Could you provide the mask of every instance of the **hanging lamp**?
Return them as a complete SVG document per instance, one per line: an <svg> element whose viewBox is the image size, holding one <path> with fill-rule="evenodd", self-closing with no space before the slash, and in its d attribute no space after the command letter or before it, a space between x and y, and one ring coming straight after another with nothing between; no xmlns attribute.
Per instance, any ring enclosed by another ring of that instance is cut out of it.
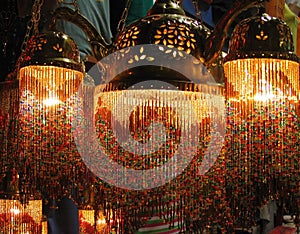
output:
<svg viewBox="0 0 300 234"><path fill-rule="evenodd" d="M158 0L146 17L131 24L119 33L111 49L112 54L98 62L100 66L90 70L89 74L95 79L96 83L102 82L106 83L97 87L94 94L94 119L98 142L92 145L100 151L105 149L107 157L97 161L96 153L86 152L81 154L88 156L86 161L96 175L105 171L100 177L112 185L116 185L128 190L121 190L112 186L107 189L118 199L109 201L124 211L127 221L137 221L131 225L143 222L141 217L144 212L150 217L153 209L160 209L159 215L165 214L173 224L175 216L180 220L180 229L188 231L203 230L213 223L223 224L224 229L232 224L226 211L225 181L224 176L225 164L222 155L223 116L224 104L223 87L215 82L207 68L217 56L222 48L227 30L234 17L243 10L258 5L257 1L238 1L212 33L200 22L186 16L181 8L174 1ZM124 180L125 174L128 178L132 171L154 171L158 168L165 168L166 174L171 175L167 179L155 173L144 176L132 176L130 180ZM182 160L195 153L190 165L178 179L172 180L185 165ZM179 162L173 167L167 169L168 161ZM99 67L104 68L104 76L96 72ZM86 139L81 139L82 143L90 142L89 135ZM173 157L179 152L183 153L182 157ZM135 200L135 196L140 196L144 199ZM215 216L216 209L220 214ZM149 191L145 195L143 189ZM219 202L213 203L216 198ZM140 193L133 190L141 190Z"/></svg>
<svg viewBox="0 0 300 234"><path fill-rule="evenodd" d="M39 191L45 199L58 200L64 196L71 196L70 194L73 189L84 189L89 186L90 178L86 168L82 162L73 139L71 119L75 111L74 104L78 101L77 94L84 76L84 67L79 54L78 47L73 39L64 33L56 31L48 31L40 34L37 29L40 17L39 17L41 5L44 1L35 0L33 8L36 10L30 25L36 29L32 32L29 26L26 34L24 48L17 66L18 70L19 86L19 125L18 146L19 160L22 164L21 172L26 176L27 187L33 188ZM78 193L72 195L75 197L80 205L81 195Z"/></svg>
<svg viewBox="0 0 300 234"><path fill-rule="evenodd" d="M30 22L27 28L26 34L22 46L22 52L17 63L16 68L18 72L18 78L20 81L20 94L36 100L45 106L51 106L64 103L69 98L76 92L83 78L84 67L80 59L78 48L74 40L64 33L56 31L48 31L44 33L39 33L39 24L41 16L41 9L43 5L43 1L35 0L32 9L33 13Z"/></svg>
<svg viewBox="0 0 300 234"><path fill-rule="evenodd" d="M226 144L226 157L228 168L232 168L228 172L228 190L232 194L230 202L234 216L239 217L235 222L237 227L250 227L255 219L255 210L274 199L288 208L285 212L298 213L299 209L299 182L300 175L299 152L300 135L299 106L300 83L299 76L299 58L295 55L291 33L289 28L283 20L271 16L265 13L261 13L257 16L242 21L236 26L231 39L228 54L225 58L224 64L228 127L228 136Z"/></svg>
<svg viewBox="0 0 300 234"><path fill-rule="evenodd" d="M54 105L64 102L77 91L79 86L83 79L84 68L80 58L78 48L73 39L61 32L50 31L45 33L34 36L29 40L28 45L24 54L22 63L20 65L19 77L20 81L20 91L24 94L27 92L32 95L43 104L48 105Z"/></svg>
<svg viewBox="0 0 300 234"><path fill-rule="evenodd" d="M42 200L36 195L28 196L26 201L22 201L22 195L28 195L23 189L23 184L19 184L22 179L15 167L11 169L6 171L5 176L3 179L5 186L4 191L1 191L0 208L0 233L30 233L37 234L42 232Z"/></svg>

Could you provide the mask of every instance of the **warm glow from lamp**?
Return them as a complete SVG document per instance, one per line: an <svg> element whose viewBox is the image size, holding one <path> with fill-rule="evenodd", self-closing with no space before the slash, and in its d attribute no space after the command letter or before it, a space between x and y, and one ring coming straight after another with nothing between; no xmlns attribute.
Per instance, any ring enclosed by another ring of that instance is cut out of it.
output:
<svg viewBox="0 0 300 234"><path fill-rule="evenodd" d="M37 99L46 106L52 106L60 104L65 101L76 92L83 78L83 73L78 71L60 67L50 66L28 66L20 69L20 88L21 92L27 91L33 95Z"/></svg>
<svg viewBox="0 0 300 234"><path fill-rule="evenodd" d="M32 36L28 42L27 48L22 56L22 60L20 64L20 69L18 75L20 82L20 91L21 95L27 93L31 95L46 106L53 106L65 102L69 98L76 93L83 78L84 67L80 59L78 48L74 40L64 33L54 31L50 31L36 36Z"/></svg>
<svg viewBox="0 0 300 234"><path fill-rule="evenodd" d="M46 106L53 106L61 104L62 102L58 99L54 97L53 97L43 100L43 104Z"/></svg>
<svg viewBox="0 0 300 234"><path fill-rule="evenodd" d="M48 234L48 221L46 220L45 219L42 223L42 234Z"/></svg>
<svg viewBox="0 0 300 234"><path fill-rule="evenodd" d="M281 103L289 103L295 107L298 102L300 92L299 71L299 64L294 61L269 58L250 58L248 59L244 59L229 61L224 64L224 69L226 74L227 82L226 84L228 89L227 94L227 101L234 103L240 103L235 107L239 109L238 113L242 115L245 118L252 113L254 109L269 104L276 102ZM243 102L246 106L241 105Z"/></svg>
<svg viewBox="0 0 300 234"><path fill-rule="evenodd" d="M106 219L103 213L103 212L100 211L98 214L96 222L96 228L97 232L101 233L99 234L103 234L107 233L108 226L107 223Z"/></svg>
<svg viewBox="0 0 300 234"><path fill-rule="evenodd" d="M21 211L17 208L11 208L10 212L14 214L14 215L18 215L20 212Z"/></svg>
<svg viewBox="0 0 300 234"><path fill-rule="evenodd" d="M80 233L85 234L91 233L95 233L95 210L91 209L79 209L79 225Z"/></svg>
<svg viewBox="0 0 300 234"><path fill-rule="evenodd" d="M248 227L254 224L255 216L254 210L264 205L271 200L275 200L288 207L289 212L298 212L300 208L293 204L299 195L299 180L300 166L298 156L300 141L299 129L300 125L299 112L300 90L299 67L299 59L293 52L293 43L290 29L284 21L264 13L241 21L236 27L230 42L229 52L225 59L224 65L228 127L228 134L226 150L226 160L229 168L227 184L231 191L230 203L234 217L239 217L235 222L236 227ZM254 202L241 203L241 199Z"/></svg>
<svg viewBox="0 0 300 234"><path fill-rule="evenodd" d="M42 209L42 200L32 200L28 201L28 203L23 205L19 200L14 200L2 199L0 202L0 233L18 233L23 234L28 233L33 234L37 234L41 233Z"/></svg>

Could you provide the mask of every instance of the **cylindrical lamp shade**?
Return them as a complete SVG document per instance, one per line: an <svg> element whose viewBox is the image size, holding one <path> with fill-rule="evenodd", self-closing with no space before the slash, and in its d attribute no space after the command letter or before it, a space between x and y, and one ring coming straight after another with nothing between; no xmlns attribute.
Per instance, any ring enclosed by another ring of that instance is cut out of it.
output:
<svg viewBox="0 0 300 234"><path fill-rule="evenodd" d="M79 209L79 227L80 233L85 234L92 233L96 233L95 216L95 210L91 209Z"/></svg>
<svg viewBox="0 0 300 234"><path fill-rule="evenodd" d="M75 103L79 101L75 93L64 102L54 105L47 106L42 103L32 95L23 90L20 97L20 104L19 121L20 125L19 134L19 147L20 153L19 157L21 162L25 165L20 172L25 174L29 185L29 189L38 189L44 196L48 196L54 199L58 199L67 194L73 190L89 188L90 175L86 170L86 168L77 150L72 133L72 117L76 116ZM80 203L81 197L74 193L74 199Z"/></svg>
<svg viewBox="0 0 300 234"><path fill-rule="evenodd" d="M28 95L33 95L37 99L46 106L51 106L63 103L76 92L83 78L83 73L78 71L66 68L46 65L45 66L35 65L31 65L20 69L20 86L22 91L28 91Z"/></svg>
<svg viewBox="0 0 300 234"><path fill-rule="evenodd" d="M212 123L223 117L221 112L216 112L220 100L212 98L222 94L222 87L211 87L203 85L197 92L147 89L128 90L104 92L97 96L98 104L95 109L95 121L97 134L100 144L106 150L108 158L129 169L133 168L139 171L148 170L154 173L130 178L129 174L126 179L132 184L132 188L140 188L141 181L145 187L153 188L157 186L162 186L151 191L146 194L128 191L117 201L110 201L122 204L125 212L131 214L135 212L141 221L145 212L149 216L154 209L160 210L163 205L169 206L165 216L169 215L172 224L175 218L179 219L173 212L178 212L178 216L193 217L203 221L202 228L216 220L227 220L226 213L221 212L225 209L224 182L225 167L221 150L223 142L215 134ZM207 203L202 206L198 205L198 198L202 196L209 200L218 199L220 203ZM192 155L191 164L181 176L177 176L183 165ZM172 178L177 178L164 185L163 174L165 174ZM186 224L190 228L191 223L185 224L182 218L179 222L180 228L176 229L179 233ZM110 166L107 170L118 174L118 167ZM169 164L173 160L173 166L165 167L164 171L154 170ZM143 200L139 201L132 198L143 194ZM221 210L217 219L212 213L217 210ZM113 194L118 193L116 188L112 188ZM207 103L208 98L215 101ZM124 178L117 181L121 184ZM159 175L162 179L155 180ZM95 167L100 163L94 162ZM136 217L130 217L135 221ZM130 183L125 186L131 187ZM212 111L215 115L211 116Z"/></svg>
<svg viewBox="0 0 300 234"><path fill-rule="evenodd" d="M299 67L299 60L293 52L293 43L289 28L282 20L263 14L263 15L244 20L235 29L230 45L230 50L224 64L228 125L228 134L226 152L226 157L228 168L228 188L232 195L230 203L235 217L239 217L234 224L239 227L248 227L254 224L255 218L255 210L272 199L277 199L286 205L286 212L297 213L299 209L296 204L300 194L299 187L300 178L299 149L300 142L299 97L300 92Z"/></svg>
<svg viewBox="0 0 300 234"><path fill-rule="evenodd" d="M298 112L298 104L300 91L299 70L299 63L290 60L273 58L246 58L226 62L224 65L224 69L226 74L227 100L233 105L237 115L244 119L246 119L254 112L260 108L273 103L280 102L292 105L294 110Z"/></svg>
<svg viewBox="0 0 300 234"><path fill-rule="evenodd" d="M51 31L37 36L33 36L28 42L28 46L23 56L23 61L21 62L19 74L21 92L27 91L29 95L31 94L42 103L46 105L52 105L64 102L72 95L76 92L83 78L83 73L84 69L80 59L78 48L74 40L65 34L58 32Z"/></svg>
<svg viewBox="0 0 300 234"><path fill-rule="evenodd" d="M2 199L0 202L0 233L27 233L38 234L42 232L42 224L41 226L42 218L42 200L29 200L28 204L24 205L18 200L10 200Z"/></svg>

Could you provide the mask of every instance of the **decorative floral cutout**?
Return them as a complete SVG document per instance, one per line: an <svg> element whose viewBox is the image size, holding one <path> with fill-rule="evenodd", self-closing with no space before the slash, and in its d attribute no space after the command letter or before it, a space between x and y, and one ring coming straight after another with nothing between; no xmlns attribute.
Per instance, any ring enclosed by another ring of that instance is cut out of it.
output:
<svg viewBox="0 0 300 234"><path fill-rule="evenodd" d="M59 53L63 52L63 48L61 47L59 43L57 43L57 44L53 46L53 48L54 50L59 52Z"/></svg>
<svg viewBox="0 0 300 234"><path fill-rule="evenodd" d="M41 37L40 39L34 37L30 40L29 45L30 45L29 48L31 48L32 51L39 51L37 50L41 51L43 49L43 45L47 44L47 42L48 42L46 38Z"/></svg>
<svg viewBox="0 0 300 234"><path fill-rule="evenodd" d="M136 26L134 26L130 28L129 29L122 33L119 39L117 45L118 43L118 49L124 48L126 47L135 46L137 44L136 42L138 38L139 32L140 34L140 29Z"/></svg>
<svg viewBox="0 0 300 234"><path fill-rule="evenodd" d="M256 35L256 38L259 40L263 40L264 41L268 39L268 34L267 36L263 30L261 30L259 35Z"/></svg>
<svg viewBox="0 0 300 234"><path fill-rule="evenodd" d="M185 24L174 22L168 22L168 24L163 24L156 30L156 34L153 35L154 40L154 44L161 44L169 47L172 48L176 47L179 51L180 50L184 51L189 54L196 48L196 43L195 34L191 32L189 27Z"/></svg>
<svg viewBox="0 0 300 234"><path fill-rule="evenodd" d="M144 52L144 47L141 47L139 51L140 54L138 54L134 55L134 57L129 59L128 62L128 64L133 64L131 63L137 62L141 60L145 60L146 59L148 61L154 61L155 59L155 58L151 56L147 56Z"/></svg>

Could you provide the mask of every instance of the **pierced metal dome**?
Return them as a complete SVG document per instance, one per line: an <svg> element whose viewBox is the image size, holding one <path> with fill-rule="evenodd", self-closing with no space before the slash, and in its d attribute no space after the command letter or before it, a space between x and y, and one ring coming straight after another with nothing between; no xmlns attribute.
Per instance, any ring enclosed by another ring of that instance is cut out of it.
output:
<svg viewBox="0 0 300 234"><path fill-rule="evenodd" d="M289 26L282 20L278 18L272 17L265 13L264 14L246 19L240 22L236 27L233 33L232 38L230 42L229 49L229 53L224 60L228 61L246 58L270 58L287 59L295 61L299 61L299 59L294 53L294 49L292 35Z"/></svg>
<svg viewBox="0 0 300 234"><path fill-rule="evenodd" d="M198 21L185 15L185 12L177 4L170 1L157 1L149 11L146 17L129 25L117 38L115 45L115 50L119 50L128 47L144 44L159 44L180 50L192 55L198 59L203 60L203 51L205 47L205 41L211 33L205 26Z"/></svg>

